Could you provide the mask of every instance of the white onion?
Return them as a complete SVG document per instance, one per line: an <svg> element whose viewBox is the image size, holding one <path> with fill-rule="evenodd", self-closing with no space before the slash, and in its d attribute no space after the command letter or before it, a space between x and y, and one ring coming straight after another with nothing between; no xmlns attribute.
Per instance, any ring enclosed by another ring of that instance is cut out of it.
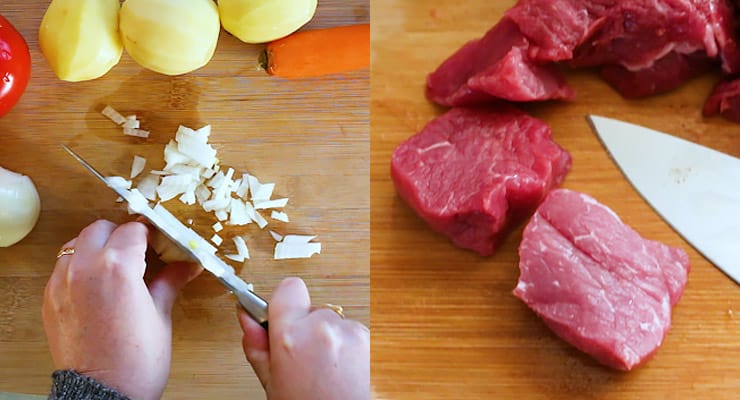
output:
<svg viewBox="0 0 740 400"><path fill-rule="evenodd" d="M144 169L146 164L146 158L140 157L142 156L135 155L133 160L131 169L130 178L133 179L137 177Z"/></svg>
<svg viewBox="0 0 740 400"><path fill-rule="evenodd" d="M8 247L18 242L28 235L37 223L40 212L40 199L37 190L30 178L26 176L10 171L0 167L0 247Z"/></svg>
<svg viewBox="0 0 740 400"><path fill-rule="evenodd" d="M271 218L280 221L287 223L289 222L289 219L287 214L286 213L273 210L271 213Z"/></svg>

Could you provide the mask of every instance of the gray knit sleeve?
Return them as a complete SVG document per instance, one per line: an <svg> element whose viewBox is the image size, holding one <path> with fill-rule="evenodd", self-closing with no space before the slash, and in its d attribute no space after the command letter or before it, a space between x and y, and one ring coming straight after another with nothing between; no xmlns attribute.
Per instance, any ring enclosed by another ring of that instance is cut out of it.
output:
<svg viewBox="0 0 740 400"><path fill-rule="evenodd" d="M108 387L92 378L83 375L71 370L61 370L53 372L52 376L53 383L50 394L48 400L130 400L129 398Z"/></svg>

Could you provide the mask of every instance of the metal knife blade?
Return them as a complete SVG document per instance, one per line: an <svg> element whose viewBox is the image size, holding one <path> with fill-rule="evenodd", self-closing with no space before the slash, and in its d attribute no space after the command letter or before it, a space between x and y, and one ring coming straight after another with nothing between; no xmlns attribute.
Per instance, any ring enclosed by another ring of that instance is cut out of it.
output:
<svg viewBox="0 0 740 400"><path fill-rule="evenodd" d="M740 159L670 135L626 122L594 115L589 115L588 119L599 138L624 175L641 195L662 218L701 254L740 285Z"/></svg>
<svg viewBox="0 0 740 400"><path fill-rule="evenodd" d="M268 328L267 313L267 302L249 289L249 285L236 275L231 267L218 257L208 252L200 251L192 248L180 237L173 232L178 231L190 231L180 221L173 217L166 219L151 208L147 202L146 206L137 208L138 212L188 256L214 275L225 287L235 295L241 305L253 319L266 329ZM65 145L61 146L91 173L122 198L131 205L137 201L131 192L112 185L105 177L81 157Z"/></svg>

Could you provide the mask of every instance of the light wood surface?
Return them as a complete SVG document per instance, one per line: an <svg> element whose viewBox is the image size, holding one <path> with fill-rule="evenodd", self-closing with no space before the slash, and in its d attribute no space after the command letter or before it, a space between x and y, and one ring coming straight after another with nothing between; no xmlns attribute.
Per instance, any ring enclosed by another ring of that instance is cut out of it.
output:
<svg viewBox="0 0 740 400"><path fill-rule="evenodd" d="M555 140L572 153L574 163L564 187L588 193L614 210L643 236L686 249L692 268L684 296L674 311L672 328L657 355L647 365L629 373L614 372L600 366L554 336L536 316L511 293L518 279L517 251L522 229L513 232L494 256L484 258L452 246L446 238L431 231L396 195L389 174L391 152L402 140L418 132L430 119L444 111L430 104L424 97L425 76L467 40L479 37L496 22L515 1L455 1L372 0L371 145L371 277L372 381L380 399L669 399L737 399L740 386L740 288L696 252L662 221L623 178L585 121L587 113L616 117L679 136L740 157L740 126L718 118L702 119L700 112L704 100L718 76L707 76L693 81L670 94L630 102L620 97L592 71L568 72L569 83L577 90L577 99L571 103L530 104L524 109L552 125Z"/></svg>
<svg viewBox="0 0 740 400"><path fill-rule="evenodd" d="M115 202L115 197L59 147L65 142L105 174L127 175L134 153L149 158L147 169L162 168L162 150L180 124L196 127L212 124L211 142L218 149L222 165L252 173L264 181L276 183L276 196L288 196L289 225L276 222L267 227L283 233L315 233L323 246L322 254L309 260L274 261L271 257L274 245L268 233L251 224L244 231L254 238L249 242L252 258L239 273L254 284L257 292L267 297L284 276L304 277L316 304L329 302L344 305L348 316L369 324L369 224L368 69L335 76L291 81L270 77L256 67L261 46L245 44L222 31L214 59L206 67L184 76L168 77L143 70L125 54L118 66L102 79L80 83L66 83L55 79L38 48L37 31L48 0L1 0L0 12L23 33L31 50L33 69L31 82L19 105L0 121L0 166L31 176L41 194L42 212L38 225L26 239L13 247L0 249L0 391L47 394L52 366L41 321L42 294L60 246L99 217L121 222L131 219ZM211 398L231 399L264 398L264 393L242 353L234 299L214 278L204 274L187 287L175 306L172 372L164 398L190 399ZM314 20L305 29L369 22L368 0L321 0ZM143 127L153 132L147 141L123 136L120 130L98 113L105 104L140 117ZM214 220L173 202L174 211L185 219L194 214L201 232L208 232Z"/></svg>

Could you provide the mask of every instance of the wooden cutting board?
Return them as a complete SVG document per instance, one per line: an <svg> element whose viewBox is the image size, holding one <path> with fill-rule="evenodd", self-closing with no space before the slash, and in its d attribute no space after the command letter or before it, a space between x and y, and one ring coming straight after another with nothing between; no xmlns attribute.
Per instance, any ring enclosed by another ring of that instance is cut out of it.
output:
<svg viewBox="0 0 740 400"><path fill-rule="evenodd" d="M641 235L687 250L692 268L685 294L674 311L672 328L659 352L648 365L626 374L606 369L555 337L535 315L511 293L518 279L517 247L521 239L521 228L511 234L494 256L484 258L452 246L446 238L431 231L396 195L389 174L391 152L401 141L414 134L443 110L430 104L424 97L425 76L468 40L482 36L516 1L452 1L372 0L371 147L371 277L372 381L381 399L669 399L737 399L740 386L740 288L696 252L661 220L624 179L585 121L587 113L616 117L679 136L740 157L740 126L717 118L702 119L700 110L718 75L699 78L668 94L641 100L624 100L592 71L568 72L569 83L578 91L576 101L529 105L524 109L552 125L555 140L573 154L573 167L563 187L588 193L614 210Z"/></svg>
<svg viewBox="0 0 740 400"><path fill-rule="evenodd" d="M369 205L368 112L369 70L313 79L287 80L270 77L258 69L258 56L263 46L247 45L222 31L214 59L206 67L184 76L170 77L143 70L125 54L119 65L103 78L83 83L66 83L55 78L39 50L37 32L48 0L2 0L0 10L26 37L33 61L32 78L26 93L12 112L0 120L0 166L31 176L42 199L42 213L36 229L20 244L0 250L0 391L47 394L53 369L41 320L42 295L60 246L97 218L106 218L119 223L132 219L115 201L116 197L59 147L65 142L105 174L128 175L134 154L148 158L147 169L163 168L162 151L180 123L196 128L208 123L212 125L211 141L218 150L222 165L253 174L265 182L276 182L275 195L288 197L289 224L275 222L262 232L253 224L240 231L225 231L224 240L230 241L229 233L248 233L251 258L239 271L241 276L254 283L257 292L267 297L284 276L300 276L306 280L315 304L330 302L344 305L348 316L369 324ZM223 398L264 398L263 391L243 356L234 300L215 279L205 273L187 287L174 308L174 336L172 370L165 398L178 399ZM366 0L322 0L308 29L369 22L369 4ZM287 233L316 234L324 249L321 255L308 260L273 261L274 244L266 229ZM98 112L107 104L142 119L142 127L153 132L148 140L130 138ZM183 219L194 217L199 231L211 234L210 226L215 220L175 202L170 204Z"/></svg>

